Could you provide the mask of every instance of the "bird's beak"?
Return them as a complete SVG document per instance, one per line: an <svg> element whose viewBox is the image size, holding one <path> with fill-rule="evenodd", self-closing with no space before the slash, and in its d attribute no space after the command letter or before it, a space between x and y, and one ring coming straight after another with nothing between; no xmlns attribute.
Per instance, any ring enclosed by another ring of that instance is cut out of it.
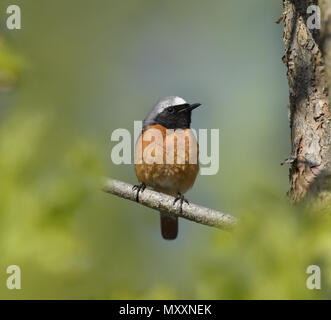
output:
<svg viewBox="0 0 331 320"><path fill-rule="evenodd" d="M195 103L190 105L189 104L189 109L190 111L202 105L199 103Z"/></svg>
<svg viewBox="0 0 331 320"><path fill-rule="evenodd" d="M178 105L174 107L177 113L179 113L185 111L191 111L196 108L200 106L202 104L198 103L193 103L195 104L188 104Z"/></svg>

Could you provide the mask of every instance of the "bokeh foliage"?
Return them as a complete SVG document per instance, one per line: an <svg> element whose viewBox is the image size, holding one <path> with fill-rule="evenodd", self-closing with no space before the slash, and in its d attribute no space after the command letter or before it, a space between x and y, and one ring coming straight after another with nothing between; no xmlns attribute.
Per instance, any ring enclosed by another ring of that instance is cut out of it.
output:
<svg viewBox="0 0 331 320"><path fill-rule="evenodd" d="M282 55L281 28L273 23L281 14L281 1L154 1L150 0L110 1L50 1L38 0L21 2L22 16L22 31L6 31L4 26L6 1L1 3L0 68L0 87L7 89L0 93L0 298L98 298L102 299L147 298L247 298L330 298L331 278L331 250L330 221L326 218L315 220L301 208L290 206L285 195L288 185L287 169L279 165L289 154L289 133L286 107L288 92L285 71L280 59ZM135 183L133 166L114 166L110 159L110 133L119 126L133 131L133 121L141 119L159 97L171 94L179 95L193 102L202 102L206 108L193 117L194 128L220 128L220 170L217 175L199 177L188 198L204 205L229 211L242 219L240 226L234 233L228 233L180 220L180 238L174 242L164 242L159 234L159 218L150 210L100 192L101 177L108 176ZM22 291L10 291L5 287L7 265L18 264L22 270ZM322 291L311 291L306 288L307 266L318 264L322 271Z"/></svg>
<svg viewBox="0 0 331 320"><path fill-rule="evenodd" d="M7 90L11 88L16 84L19 77L20 71L24 64L22 58L17 55L14 51L10 49L0 33L0 90Z"/></svg>

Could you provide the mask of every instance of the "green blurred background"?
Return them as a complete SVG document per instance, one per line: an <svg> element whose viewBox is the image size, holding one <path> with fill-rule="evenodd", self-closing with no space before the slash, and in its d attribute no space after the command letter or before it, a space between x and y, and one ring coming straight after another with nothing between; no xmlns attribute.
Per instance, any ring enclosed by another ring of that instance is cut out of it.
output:
<svg viewBox="0 0 331 320"><path fill-rule="evenodd" d="M283 54L282 26L274 23L282 12L281 0L239 0L168 0L88 1L1 0L0 8L0 298L17 299L126 299L159 298L188 299L281 299L331 298L331 241L329 221L315 221L303 217L303 209L291 207L285 197L288 186L288 168L279 164L290 155L290 135L287 117L288 90L285 66L280 62ZM158 98L178 94L190 102L201 102L205 107L193 114L193 128L220 128L220 171L215 176L199 176L192 190L187 193L188 198L199 204L228 211L241 218L241 226L232 234L181 220L179 238L173 242L166 242L160 237L159 216L151 210L100 192L101 177L109 176L135 184L136 179L132 165L115 165L111 163L111 132L117 128L125 128L133 132L133 120L142 120ZM6 27L6 6L17 3L22 9L22 30L9 31ZM322 269L322 290L307 290L306 285L306 267L317 263ZM6 289L6 267L13 264L20 265L22 272L22 290Z"/></svg>

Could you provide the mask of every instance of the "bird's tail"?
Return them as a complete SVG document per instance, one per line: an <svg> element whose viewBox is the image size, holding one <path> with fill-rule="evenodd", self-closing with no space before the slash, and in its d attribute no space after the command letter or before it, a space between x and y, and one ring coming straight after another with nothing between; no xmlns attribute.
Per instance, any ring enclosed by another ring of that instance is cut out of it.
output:
<svg viewBox="0 0 331 320"><path fill-rule="evenodd" d="M160 212L161 224L161 233L163 238L167 240L172 240L176 239L178 232L178 218L176 217L171 216L165 213Z"/></svg>

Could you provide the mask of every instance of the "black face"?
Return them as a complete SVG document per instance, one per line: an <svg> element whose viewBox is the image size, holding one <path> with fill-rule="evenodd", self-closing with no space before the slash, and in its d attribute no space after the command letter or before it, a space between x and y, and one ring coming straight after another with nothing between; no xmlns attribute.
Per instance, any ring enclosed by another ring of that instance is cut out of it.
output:
<svg viewBox="0 0 331 320"><path fill-rule="evenodd" d="M191 120L191 114L193 109L194 109L201 105L199 103L191 105L187 103L187 104L172 106L165 108L159 113L155 114L152 118L149 117L145 119L144 124L144 130L148 126L152 125L159 124L163 126L168 129L185 129L190 128Z"/></svg>
<svg viewBox="0 0 331 320"><path fill-rule="evenodd" d="M185 129L190 127L191 121L191 110L184 110L180 112L177 111L176 107L172 106L165 108L164 111L157 115L155 121L159 124L163 125L165 128L170 129Z"/></svg>

